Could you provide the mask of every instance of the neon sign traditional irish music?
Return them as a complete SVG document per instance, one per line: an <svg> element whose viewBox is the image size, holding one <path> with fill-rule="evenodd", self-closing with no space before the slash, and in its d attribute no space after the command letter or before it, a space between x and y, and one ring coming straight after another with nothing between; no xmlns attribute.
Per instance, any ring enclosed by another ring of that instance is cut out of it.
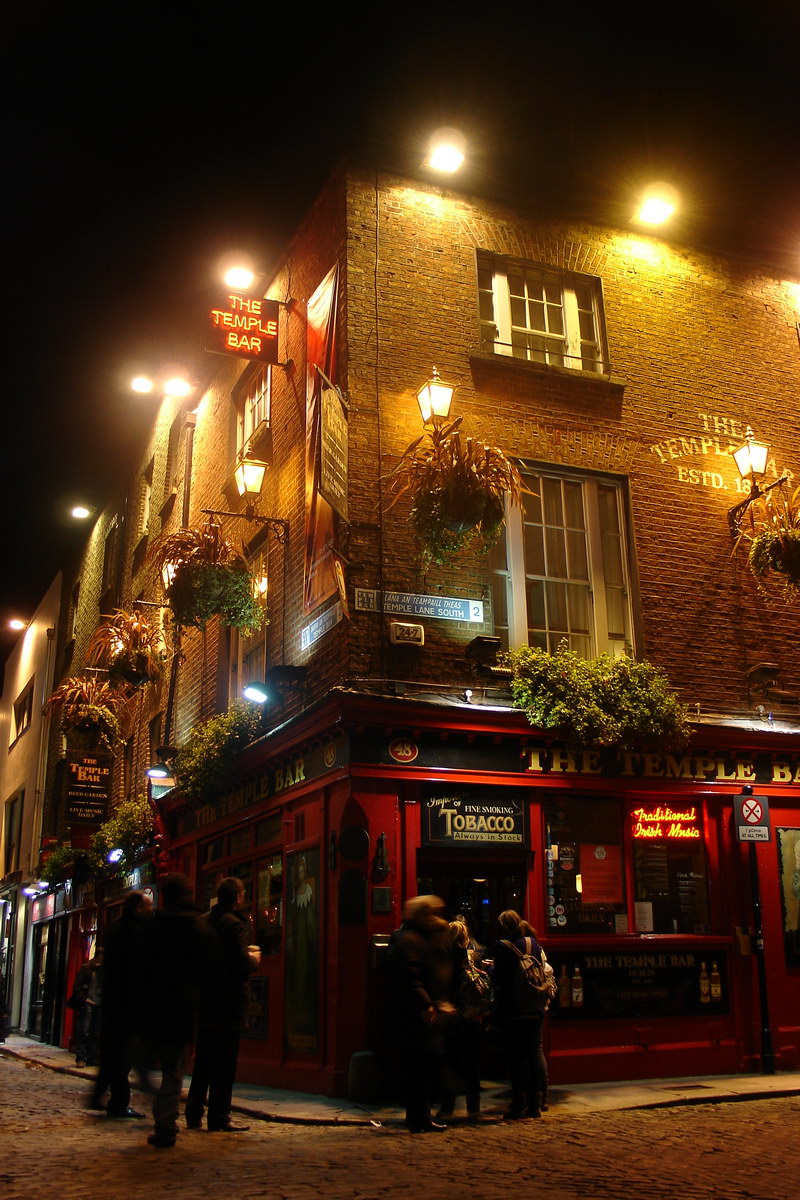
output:
<svg viewBox="0 0 800 1200"><path fill-rule="evenodd" d="M683 839L701 839L698 814L696 806L682 810L674 810L664 804L649 808L638 808L632 812L633 826L633 838L644 839L664 838Z"/></svg>

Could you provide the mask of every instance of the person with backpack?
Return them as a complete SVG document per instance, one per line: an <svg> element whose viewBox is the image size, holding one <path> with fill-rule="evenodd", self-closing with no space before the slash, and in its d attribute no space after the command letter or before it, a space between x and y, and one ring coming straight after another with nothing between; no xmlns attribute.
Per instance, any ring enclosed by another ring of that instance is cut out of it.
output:
<svg viewBox="0 0 800 1200"><path fill-rule="evenodd" d="M451 1117L454 1110L456 1093L454 1077L460 1074L465 1086L467 1112L470 1119L476 1120L480 1112L480 1058L485 1020L494 1010L494 992L488 974L477 964L468 927L465 921L456 919L450 923L445 938L451 969L451 999L455 1012L445 1027L446 1070L437 1120Z"/></svg>
<svg viewBox="0 0 800 1200"><path fill-rule="evenodd" d="M539 1118L547 1106L548 1070L542 1043L543 1021L545 1012L555 992L555 979L534 930L515 910L506 910L499 915L492 982L497 995L496 1015L500 1028L511 1081L511 1104L503 1119Z"/></svg>

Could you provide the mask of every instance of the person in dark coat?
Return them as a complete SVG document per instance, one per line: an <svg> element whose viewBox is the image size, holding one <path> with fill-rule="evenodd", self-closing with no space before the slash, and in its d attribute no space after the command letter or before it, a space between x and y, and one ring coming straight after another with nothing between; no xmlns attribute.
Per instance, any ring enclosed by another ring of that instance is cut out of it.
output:
<svg viewBox="0 0 800 1200"><path fill-rule="evenodd" d="M188 1128L200 1128L206 1103L208 1099L207 1127L210 1132L244 1132L249 1126L233 1124L231 1120L232 1091L236 1075L241 1033L246 1024L249 994L248 979L260 962L260 949L249 945L248 919L242 910L245 893L241 879L230 877L221 881L217 889L217 901L205 918L214 935L215 951L212 969L205 983L192 1079L185 1110L185 1117Z"/></svg>
<svg viewBox="0 0 800 1200"><path fill-rule="evenodd" d="M149 1042L160 1064L163 1079L153 1101L154 1133L148 1139L150 1144L160 1148L175 1146L178 1129L177 1119L185 1064L195 1030L204 981L208 976L214 950L211 931L195 905L189 880L179 874L166 877L161 889L162 904L148 924L144 947L144 1029Z"/></svg>
<svg viewBox="0 0 800 1200"><path fill-rule="evenodd" d="M102 1006L103 949L96 949L94 956L83 964L76 976L72 993L66 1004L75 1011L74 1035L73 1033L76 1067L81 1067L98 1065L100 1052L100 1038Z"/></svg>
<svg viewBox="0 0 800 1200"><path fill-rule="evenodd" d="M121 916L108 927L104 942L104 960L102 980L102 1020L100 1038L100 1067L88 1106L102 1109L105 1089L111 1090L106 1115L115 1118L141 1118L145 1115L130 1108L129 1072L136 1058L141 1069L141 1055L136 1053L137 1037L141 1038L142 1006L143 954L147 923L152 915L152 900L141 891L133 891L124 899Z"/></svg>
<svg viewBox="0 0 800 1200"><path fill-rule="evenodd" d="M498 918L498 938L495 948L494 966L491 977L497 996L496 1017L500 1026L511 1081L512 1099L504 1119L539 1118L546 1100L548 1085L548 1070L542 1044L544 1010L521 1013L514 1002L514 981L518 960L514 947L522 953L532 953L545 964L546 959L532 927L514 910L505 910Z"/></svg>
<svg viewBox="0 0 800 1200"><path fill-rule="evenodd" d="M433 1120L431 1114L431 1094L442 1085L444 1047L442 1020L454 1010L446 998L448 985L446 956L442 942L448 925L443 919L444 903L438 896L417 896L405 902L403 926L394 934L387 959L390 1027L389 1032L403 1080L407 1128L413 1133L439 1132L447 1127Z"/></svg>
<svg viewBox="0 0 800 1200"><path fill-rule="evenodd" d="M445 940L450 966L450 997L456 1013L445 1025L446 1072L437 1120L453 1116L456 1096L455 1076L460 1076L464 1083L468 1116L473 1119L478 1117L480 1110L480 1061L483 1033L483 1018L474 1011L464 1011L461 984L465 970L474 960L474 953L470 944L472 940L466 922L462 919L456 919L449 924Z"/></svg>

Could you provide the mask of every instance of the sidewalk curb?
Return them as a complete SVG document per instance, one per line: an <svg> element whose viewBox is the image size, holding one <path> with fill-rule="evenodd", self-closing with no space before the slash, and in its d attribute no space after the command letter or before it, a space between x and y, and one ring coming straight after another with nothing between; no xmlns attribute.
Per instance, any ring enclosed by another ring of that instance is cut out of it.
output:
<svg viewBox="0 0 800 1200"><path fill-rule="evenodd" d="M800 1080L793 1086L766 1088L761 1084L750 1089L738 1076L740 1090L730 1090L725 1076L715 1086L714 1077L703 1077L705 1092L690 1091L691 1082L685 1081L686 1093L669 1097L641 1095L614 1104L590 1103L590 1097L595 1089L591 1084L583 1094L586 1103L569 1105L569 1097L576 1094L571 1088L559 1103L559 1087L552 1088L549 1120L600 1113L665 1109L704 1105L734 1103L800 1096ZM388 1115L380 1108L372 1114L317 1115L307 1112L291 1115L268 1109L246 1098L237 1098L234 1093L232 1111L253 1120L294 1126L372 1128L381 1130L400 1131L404 1129L404 1116L396 1109ZM95 1078L92 1070L50 1060L29 1052L28 1047L0 1043L0 1054L26 1063L35 1068L45 1069L91 1082ZM502 1125L502 1111L484 1110L482 1125ZM607 1092L636 1087L637 1081L625 1081L619 1084L608 1084ZM465 1115L449 1119L455 1128L467 1124ZM641 1088L652 1086L653 1081L640 1081ZM297 1107L302 1107L304 1097L298 1093ZM753 1075L753 1082L760 1081L762 1077ZM268 1098L261 1103L270 1104Z"/></svg>
<svg viewBox="0 0 800 1200"><path fill-rule="evenodd" d="M403 1125L402 1118L379 1119L374 1117L319 1117L309 1114L302 1116L290 1116L278 1113L265 1111L237 1101L235 1096L230 1110L240 1115L263 1122L301 1126L317 1126L340 1127L344 1126L392 1128ZM94 1078L90 1068L82 1068L45 1061L16 1048L0 1043L0 1055L24 1062L34 1068L46 1070L91 1082ZM184 1090L181 1098L186 1099Z"/></svg>

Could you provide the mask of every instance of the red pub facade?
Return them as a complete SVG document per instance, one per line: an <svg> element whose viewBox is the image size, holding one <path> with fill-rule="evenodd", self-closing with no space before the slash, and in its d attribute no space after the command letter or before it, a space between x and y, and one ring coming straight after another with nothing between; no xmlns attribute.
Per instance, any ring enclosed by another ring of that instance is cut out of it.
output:
<svg viewBox="0 0 800 1200"><path fill-rule="evenodd" d="M167 681L142 693L129 740L113 766L112 803L134 795L159 748L182 748L200 723L227 709L248 682L271 680L281 694L220 793L190 799L176 786L152 789L170 866L190 874L204 903L227 873L244 879L261 956L239 1071L246 1080L344 1095L355 1054L382 1055L383 950L409 896L434 891L489 944L498 912L514 906L537 927L560 982L546 1034L553 1083L796 1067L800 1050L800 632L796 598L752 579L743 553L732 554L731 511L750 497L731 456L750 426L770 445L765 484L797 471L800 283L781 269L455 192L393 174L354 168L333 177L288 247L270 285L269 355L208 356L205 384L190 400L165 400L123 490L98 519L76 578L65 585L62 673L79 671L100 615L142 601L169 610L150 548L159 537L216 515L223 536L243 546L269 618L262 631L239 635L215 619L185 631ZM679 754L651 743L629 750L576 750L529 724L496 669L495 650L529 644L554 652L563 640L582 657L631 653L660 667L691 711L692 743ZM474 545L448 565L420 556L408 496L392 504L386 478L422 430L415 394L425 379L451 381L463 438L500 448L520 466L528 490L491 551ZM258 500L236 493L233 470L254 459L266 468ZM54 798L47 833L63 835L67 816Z"/></svg>

